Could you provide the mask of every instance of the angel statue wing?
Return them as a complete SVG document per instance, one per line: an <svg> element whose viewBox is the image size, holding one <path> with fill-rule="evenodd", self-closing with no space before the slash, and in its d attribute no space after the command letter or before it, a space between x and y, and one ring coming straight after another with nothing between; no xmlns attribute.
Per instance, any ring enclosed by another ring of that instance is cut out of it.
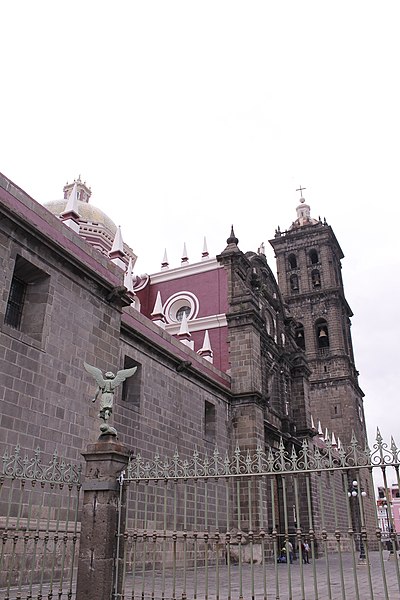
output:
<svg viewBox="0 0 400 600"><path fill-rule="evenodd" d="M137 368L137 367L117 371L115 378L112 380L111 387L113 389L114 389L126 379L132 376L136 372Z"/></svg>
<svg viewBox="0 0 400 600"><path fill-rule="evenodd" d="M99 387L103 388L105 384L105 381L102 374L101 370L84 362L84 367L87 372L94 377L95 380Z"/></svg>

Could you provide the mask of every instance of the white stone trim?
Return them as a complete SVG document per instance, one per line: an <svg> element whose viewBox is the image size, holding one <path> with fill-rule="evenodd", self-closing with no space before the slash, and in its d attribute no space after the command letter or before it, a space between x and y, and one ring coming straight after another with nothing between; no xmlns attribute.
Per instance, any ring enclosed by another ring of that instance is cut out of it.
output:
<svg viewBox="0 0 400 600"><path fill-rule="evenodd" d="M201 331L207 329L212 329L219 328L227 326L227 321L225 313L203 317L198 318L190 321L190 332ZM180 323L168 323L165 328L166 331L172 335L178 334L180 329Z"/></svg>
<svg viewBox="0 0 400 600"><path fill-rule="evenodd" d="M150 276L151 284L156 284L169 281L175 279L177 279L192 275L210 271L217 269L223 268L214 257L203 261L192 264L185 264L176 268L161 271Z"/></svg>
<svg viewBox="0 0 400 600"><path fill-rule="evenodd" d="M62 219L63 223L75 232L79 234L80 226L78 222L71 218L66 218L68 219Z"/></svg>
<svg viewBox="0 0 400 600"><path fill-rule="evenodd" d="M110 261L117 265L119 267L124 271L125 271L126 267L126 265L124 261L118 256L114 258L110 258Z"/></svg>
<svg viewBox="0 0 400 600"><path fill-rule="evenodd" d="M149 276L146 274L139 276L144 278L141 284L136 287L135 285L134 287L134 291L135 293L141 290L146 287L149 281Z"/></svg>

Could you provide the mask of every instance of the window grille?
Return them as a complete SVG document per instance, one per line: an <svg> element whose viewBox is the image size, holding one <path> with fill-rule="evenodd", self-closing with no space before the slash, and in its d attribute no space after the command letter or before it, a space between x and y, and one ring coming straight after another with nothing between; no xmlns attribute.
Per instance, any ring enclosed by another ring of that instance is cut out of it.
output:
<svg viewBox="0 0 400 600"><path fill-rule="evenodd" d="M26 295L27 284L22 280L14 276L11 283L9 296L5 316L5 323L10 326L16 329L20 329L22 320L23 309Z"/></svg>
<svg viewBox="0 0 400 600"><path fill-rule="evenodd" d="M17 255L15 262L14 270L10 286L7 304L4 319L4 323L26 335L40 343L42 339L48 302L49 291L50 287L50 276L39 268L22 257Z"/></svg>

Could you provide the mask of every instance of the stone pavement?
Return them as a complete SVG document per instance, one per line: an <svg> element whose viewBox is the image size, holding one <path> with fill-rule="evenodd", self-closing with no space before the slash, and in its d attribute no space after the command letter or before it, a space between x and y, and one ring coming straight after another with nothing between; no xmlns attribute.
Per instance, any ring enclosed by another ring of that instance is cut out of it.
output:
<svg viewBox="0 0 400 600"><path fill-rule="evenodd" d="M177 569L174 576L173 570L158 571L148 570L135 576L135 589L132 595L133 575L127 575L124 599L159 600L186 599L210 600L214 599L275 600L400 600L400 587L399 564L393 555L382 563L378 552L372 552L369 565L357 565L353 569L353 557L350 553L343 554L342 570L338 554L330 555L328 563L323 556L309 565L301 565L296 560L292 565L267 563L266 565L243 565L241 573L238 565L231 566L230 571L227 566L209 566L208 571L203 567L197 569L197 573L192 569L186 570L186 596L182 570ZM35 586L30 597L28 588L23 588L21 596L13 589L8 596L5 589L0 589L0 600L19 600L52 598L78 600L75 595L69 596L66 590L59 596L58 586L54 586L53 595L49 595L49 588L45 584L40 593L39 586Z"/></svg>
<svg viewBox="0 0 400 600"><path fill-rule="evenodd" d="M127 578L125 589L125 598L154 598L154 600L181 598L215 599L278 600L400 600L400 580L398 571L399 565L393 556L389 560L382 563L378 552L370 553L370 565L359 565L356 556L356 568L353 567L353 557L351 553L342 554L342 570L338 554L329 555L328 566L324 556L313 563L302 565L296 560L292 565L267 563L266 565L243 565L241 574L238 565L232 566L229 573L227 566L219 567L218 572L215 566L209 567L208 572L203 568L197 570L197 578L194 569L188 570L186 576L186 594L180 571L175 573L175 586L173 573L166 571L163 578L163 571L152 572L146 571L143 578L141 574L135 576L135 592L132 597L132 577Z"/></svg>

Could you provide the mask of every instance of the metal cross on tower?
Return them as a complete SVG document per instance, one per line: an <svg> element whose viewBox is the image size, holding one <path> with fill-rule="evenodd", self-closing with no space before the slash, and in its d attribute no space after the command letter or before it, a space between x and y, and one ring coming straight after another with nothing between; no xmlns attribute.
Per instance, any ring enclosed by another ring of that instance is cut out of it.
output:
<svg viewBox="0 0 400 600"><path fill-rule="evenodd" d="M301 197L303 197L302 192L304 190L306 190L306 188L302 188L301 184L300 186L297 190L296 188L296 191L300 191Z"/></svg>

